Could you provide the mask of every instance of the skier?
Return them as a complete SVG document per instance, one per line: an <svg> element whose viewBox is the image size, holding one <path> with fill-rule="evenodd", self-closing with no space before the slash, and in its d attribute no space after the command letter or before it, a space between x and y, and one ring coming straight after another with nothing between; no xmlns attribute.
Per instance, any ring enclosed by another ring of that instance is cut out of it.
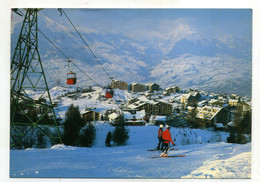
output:
<svg viewBox="0 0 260 182"><path fill-rule="evenodd" d="M163 140L162 136L163 130L163 126L164 125L160 124L160 128L158 130L158 138L159 142L157 148L157 150L163 150Z"/></svg>
<svg viewBox="0 0 260 182"><path fill-rule="evenodd" d="M167 130L163 131L162 137L163 135L163 143L164 149L160 156L163 157L168 157L168 153L170 149L170 141L174 147L175 145L175 144L172 139L171 136L170 130L170 126L168 125L166 125L166 129Z"/></svg>

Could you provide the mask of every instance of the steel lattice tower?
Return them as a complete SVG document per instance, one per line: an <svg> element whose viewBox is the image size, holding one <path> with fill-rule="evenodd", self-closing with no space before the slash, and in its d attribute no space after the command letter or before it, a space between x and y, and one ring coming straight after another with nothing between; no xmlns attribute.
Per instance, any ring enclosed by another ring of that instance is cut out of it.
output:
<svg viewBox="0 0 260 182"><path fill-rule="evenodd" d="M25 146L30 144L28 140L32 140L29 135L34 135L42 140L43 136L52 142L53 144L62 142L59 130L48 87L38 48L38 33L37 16L39 9L26 9L22 26L17 44L12 58L11 67L11 116L10 147L23 148L33 146ZM33 90L37 97L30 92Z"/></svg>

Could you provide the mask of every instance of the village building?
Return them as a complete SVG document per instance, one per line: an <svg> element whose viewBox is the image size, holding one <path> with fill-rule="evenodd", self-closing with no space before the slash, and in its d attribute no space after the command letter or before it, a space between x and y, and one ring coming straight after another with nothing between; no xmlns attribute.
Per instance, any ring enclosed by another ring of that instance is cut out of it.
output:
<svg viewBox="0 0 260 182"><path fill-rule="evenodd" d="M237 99L229 99L229 105L232 107L237 107L238 106L239 100Z"/></svg>
<svg viewBox="0 0 260 182"><path fill-rule="evenodd" d="M82 93L92 92L93 90L92 86L87 86L82 89Z"/></svg>
<svg viewBox="0 0 260 182"><path fill-rule="evenodd" d="M151 115L171 115L173 111L173 109L172 105L168 103L163 101L151 100L147 99L145 96L141 96L138 101L135 102L126 106L124 110L134 110L134 109L138 111L145 110L146 114L146 115L150 116Z"/></svg>
<svg viewBox="0 0 260 182"><path fill-rule="evenodd" d="M100 120L101 114L98 112L88 109L87 109L83 111L82 110L81 115L82 118L85 122L96 121Z"/></svg>
<svg viewBox="0 0 260 182"><path fill-rule="evenodd" d="M146 124L145 115L145 110L140 110L142 111L138 111L134 114L133 114L129 112L124 112L123 115L124 113L124 117L125 125L129 126L130 125L134 126L135 125L141 126Z"/></svg>
<svg viewBox="0 0 260 182"><path fill-rule="evenodd" d="M183 94L181 97L181 103L188 105L192 105L191 106L197 103L199 100L201 96L199 92L191 92L187 94Z"/></svg>
<svg viewBox="0 0 260 182"><path fill-rule="evenodd" d="M115 89L118 88L116 89L127 90L128 88L128 84L126 82L117 80L113 80L111 83L111 87Z"/></svg>
<svg viewBox="0 0 260 182"><path fill-rule="evenodd" d="M167 117L165 116L151 115L150 120L149 118L149 123L154 125L157 124L165 124L167 120Z"/></svg>
<svg viewBox="0 0 260 182"><path fill-rule="evenodd" d="M198 107L202 107L208 104L208 100L203 100L197 103Z"/></svg>
<svg viewBox="0 0 260 182"><path fill-rule="evenodd" d="M146 90L144 85L136 83L133 83L132 86L132 92L144 92Z"/></svg>
<svg viewBox="0 0 260 182"><path fill-rule="evenodd" d="M147 83L146 86L147 86L147 90L149 90L149 92L158 91L159 91L160 87L158 84L154 83Z"/></svg>
<svg viewBox="0 0 260 182"><path fill-rule="evenodd" d="M239 100L240 98L240 96L236 94L231 94L230 96L230 100L231 99Z"/></svg>
<svg viewBox="0 0 260 182"><path fill-rule="evenodd" d="M180 88L176 86L172 86L174 87L169 87L164 90L168 93L175 93L180 92Z"/></svg>
<svg viewBox="0 0 260 182"><path fill-rule="evenodd" d="M36 112L38 114L42 114L47 112L49 108L47 106L40 104L35 104Z"/></svg>
<svg viewBox="0 0 260 182"><path fill-rule="evenodd" d="M139 101L138 98L131 98L127 100L127 104L129 105L138 101Z"/></svg>
<svg viewBox="0 0 260 182"><path fill-rule="evenodd" d="M170 104L164 101L159 100L158 99L156 104L154 104L154 108L157 109L158 113L157 115L171 115L173 111L173 107L172 104ZM156 112L153 113L156 114Z"/></svg>
<svg viewBox="0 0 260 182"><path fill-rule="evenodd" d="M219 123L223 123L221 124L225 125L230 122L230 113L228 109L221 107L204 106L204 107L198 109L199 111L196 117L202 119L212 121L215 125Z"/></svg>
<svg viewBox="0 0 260 182"><path fill-rule="evenodd" d="M115 123L115 121L121 116L116 112L114 112L108 115L109 121L110 122Z"/></svg>
<svg viewBox="0 0 260 182"><path fill-rule="evenodd" d="M196 110L196 107L188 106L187 108L188 112L192 112L195 108Z"/></svg>
<svg viewBox="0 0 260 182"><path fill-rule="evenodd" d="M238 107L241 107L242 115L242 117L245 116L246 113L249 112L251 113L252 111L252 103L250 102L240 102L238 105Z"/></svg>

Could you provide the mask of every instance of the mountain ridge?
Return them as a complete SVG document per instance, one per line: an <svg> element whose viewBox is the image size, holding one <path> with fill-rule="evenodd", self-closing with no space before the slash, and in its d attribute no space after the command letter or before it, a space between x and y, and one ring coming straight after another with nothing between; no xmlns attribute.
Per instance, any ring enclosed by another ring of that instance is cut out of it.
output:
<svg viewBox="0 0 260 182"><path fill-rule="evenodd" d="M251 47L250 42L234 37L230 37L225 40L210 37L190 30L188 26L184 26L172 31L170 34L163 36L158 36L150 40L145 39L141 40L132 39L120 33L91 31L81 32L82 35L103 66L109 74L118 80L122 80L128 83L137 82L144 84L148 82L155 82L163 88L175 85L179 86L183 89L196 88L207 90L212 90L222 88L220 91L230 93L234 92L243 95L251 95L252 79L252 64ZM45 33L54 43L58 47L82 69L86 73L100 84L104 85L108 85L109 79L88 49L80 39L76 32L72 31L60 22L51 21L52 26L48 25L46 18L42 17L41 21L46 22L46 25L41 24L41 31ZM65 76L68 71L66 60L43 36L39 34L39 49L49 86L51 87L56 86L57 74L62 77L62 84L65 84ZM80 86L93 84L86 76L74 67L71 69L78 73L78 85ZM18 36L19 28L15 25L12 37L12 54L14 50L15 40ZM183 73L177 69L182 68ZM51 30L50 27L56 27ZM168 68L165 69L166 64Z"/></svg>

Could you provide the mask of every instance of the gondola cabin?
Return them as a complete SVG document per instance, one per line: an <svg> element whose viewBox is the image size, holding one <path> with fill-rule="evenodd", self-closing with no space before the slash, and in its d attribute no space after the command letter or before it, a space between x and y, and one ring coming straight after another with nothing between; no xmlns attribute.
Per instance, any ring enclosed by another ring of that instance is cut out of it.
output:
<svg viewBox="0 0 260 182"><path fill-rule="evenodd" d="M76 73L75 73L71 71L68 73L67 74L67 85L72 85L76 84L76 82L77 78Z"/></svg>
<svg viewBox="0 0 260 182"><path fill-rule="evenodd" d="M112 98L114 94L114 90L110 87L108 87L107 86L106 91L105 97L108 98Z"/></svg>

